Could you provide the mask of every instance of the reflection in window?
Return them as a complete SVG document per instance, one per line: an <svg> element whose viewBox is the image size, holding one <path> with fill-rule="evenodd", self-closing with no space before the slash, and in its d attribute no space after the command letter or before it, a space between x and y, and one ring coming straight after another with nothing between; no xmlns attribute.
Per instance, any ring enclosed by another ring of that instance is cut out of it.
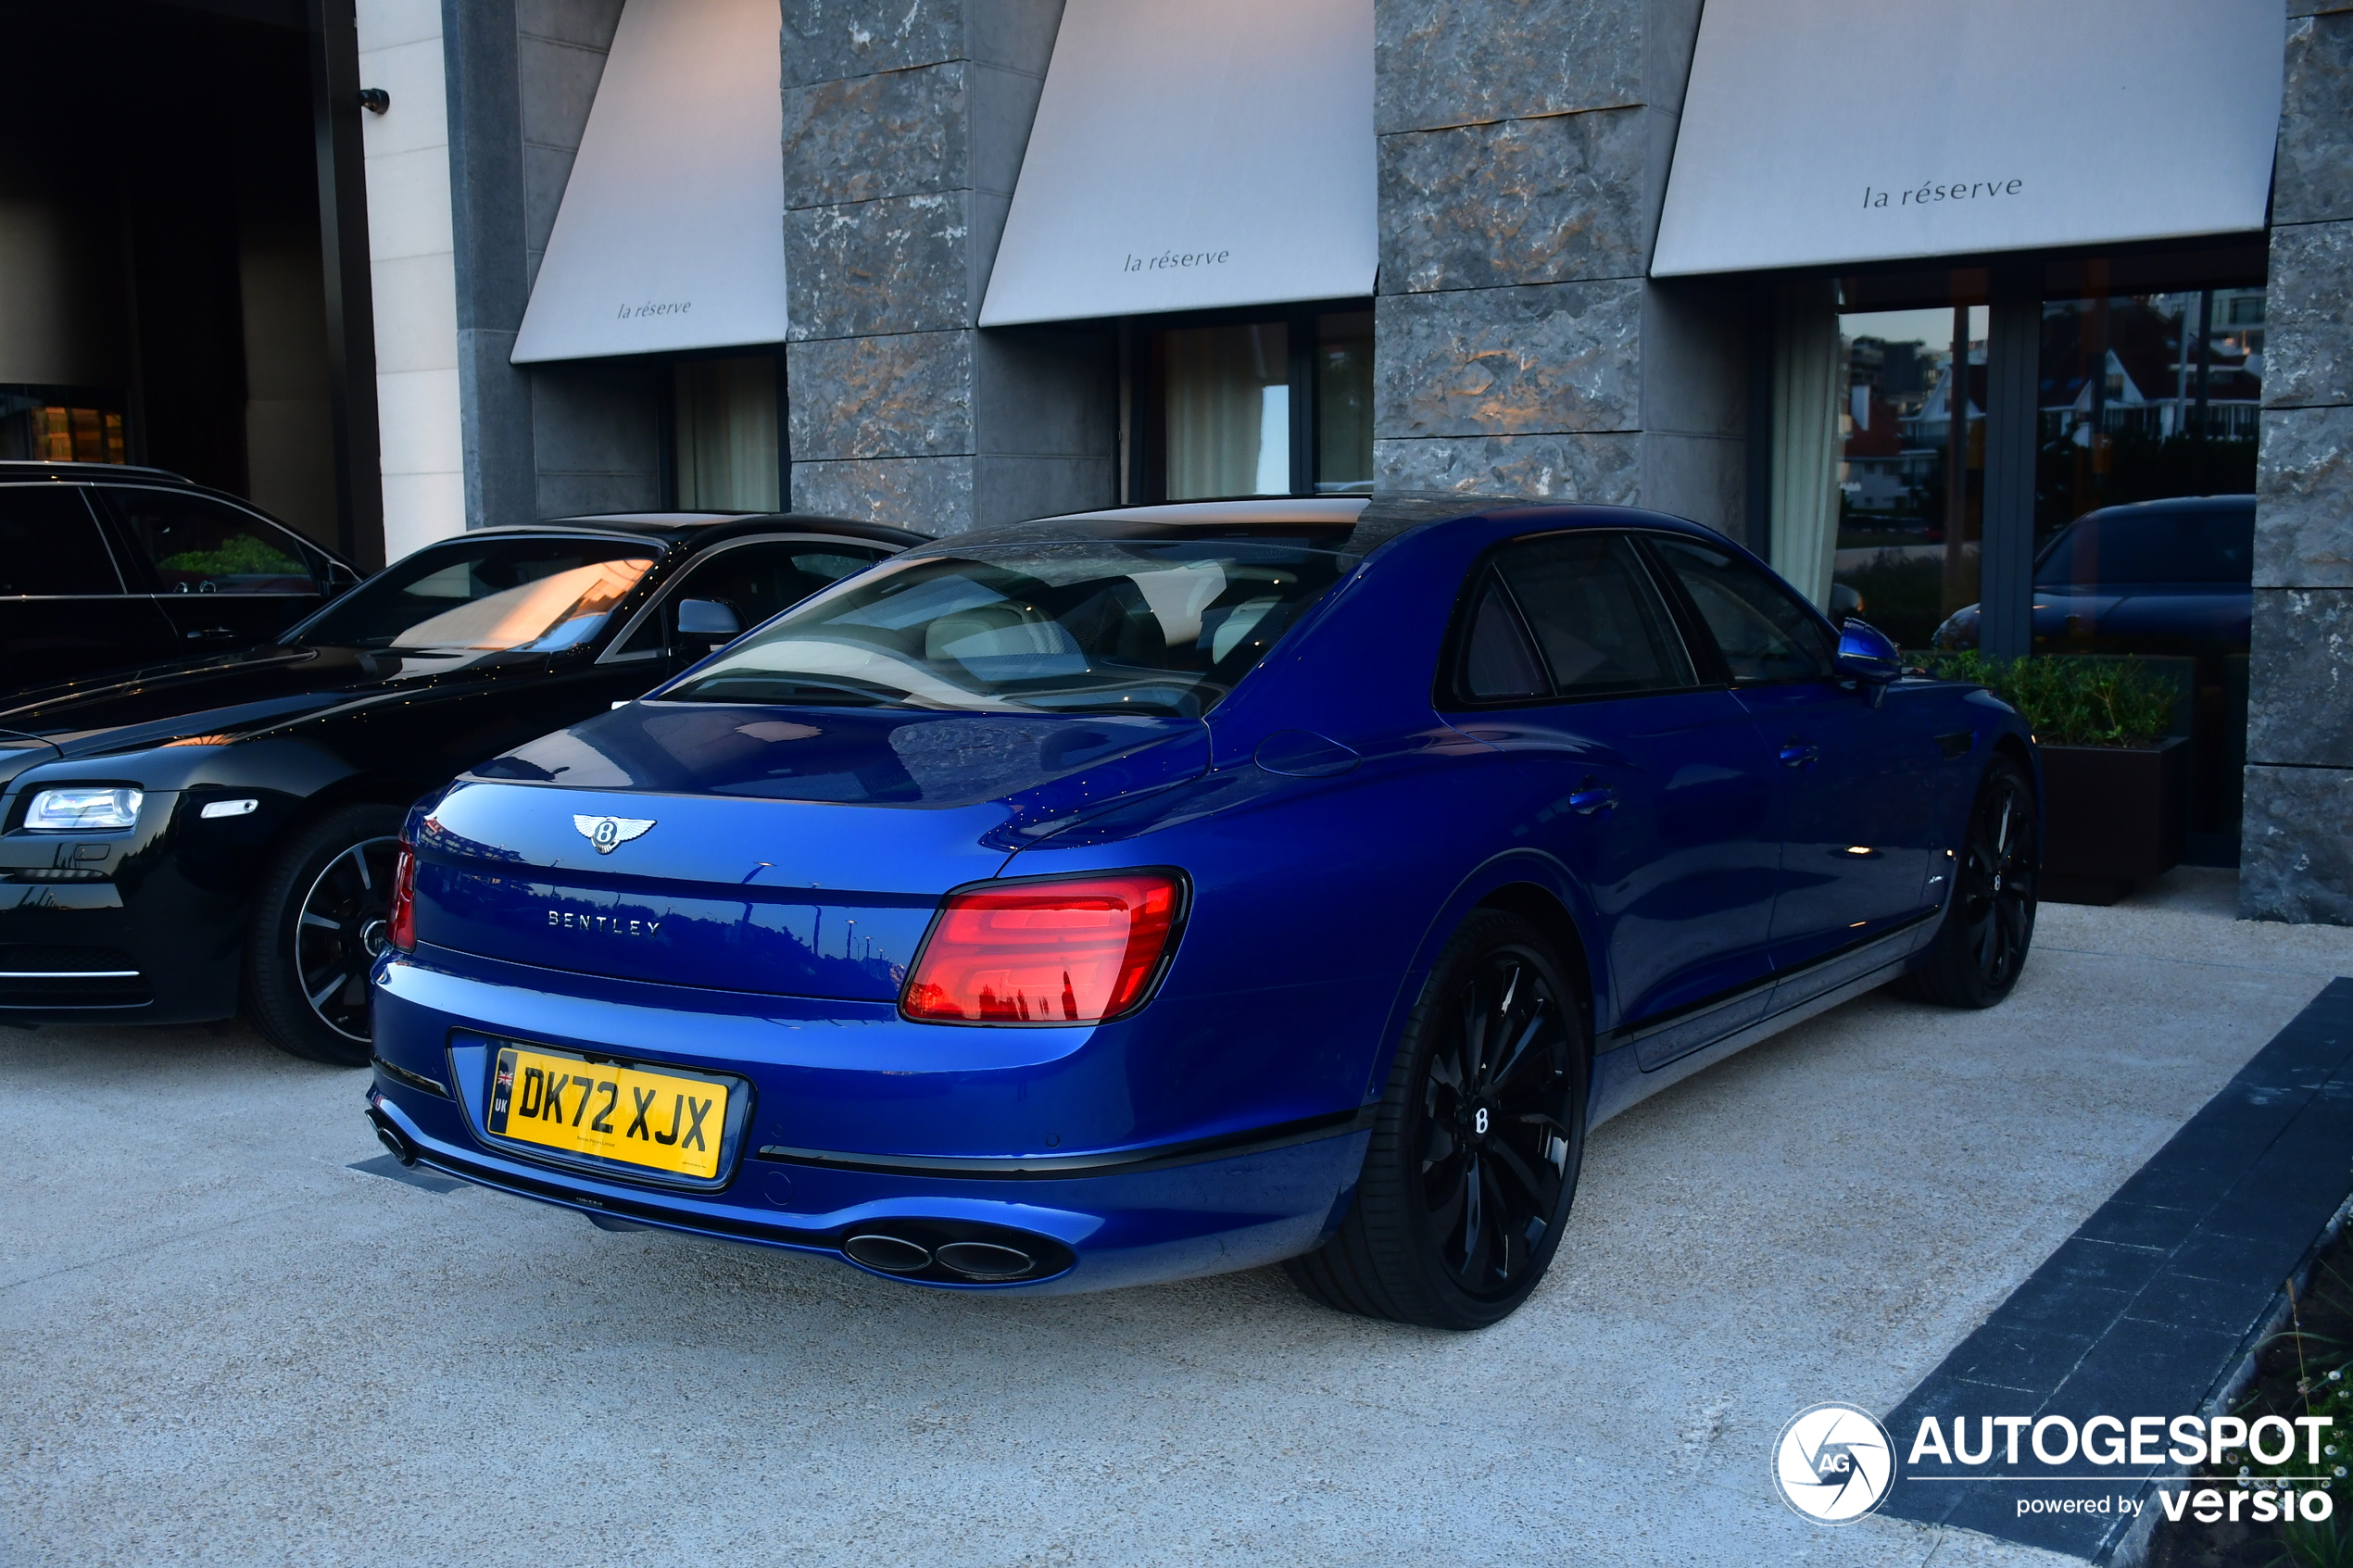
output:
<svg viewBox="0 0 2353 1568"><path fill-rule="evenodd" d="M2039 350L2033 645L2037 655L2131 656L2178 693L2174 730L2190 736L2192 859L2227 860L2240 823L2247 701L2257 433L2264 359L2264 292L2259 285L2159 294L2095 295L2043 304Z"/></svg>
<svg viewBox="0 0 2353 1568"><path fill-rule="evenodd" d="M1315 488L1318 494L1369 494L1373 486L1373 314L1369 311L1323 315L1319 320L1316 358L1315 427L1316 460Z"/></svg>
<svg viewBox="0 0 2353 1568"><path fill-rule="evenodd" d="M673 367L676 506L690 510L771 512L782 507L777 360L772 354L739 358L682 361Z"/></svg>
<svg viewBox="0 0 2353 1568"><path fill-rule="evenodd" d="M1838 534L1832 573L1834 610L1858 614L1906 648L1925 648L1945 618L1977 601L1982 529L1987 310L1982 307L1844 313L1840 318Z"/></svg>
<svg viewBox="0 0 2353 1568"><path fill-rule="evenodd" d="M402 559L334 602L303 629L305 643L371 648L555 649L574 646L594 637L615 608L654 562L645 546L618 540L475 538L432 546Z"/></svg>
<svg viewBox="0 0 2353 1568"><path fill-rule="evenodd" d="M0 386L0 459L123 464L129 460L125 420L120 394L75 388L22 384Z"/></svg>

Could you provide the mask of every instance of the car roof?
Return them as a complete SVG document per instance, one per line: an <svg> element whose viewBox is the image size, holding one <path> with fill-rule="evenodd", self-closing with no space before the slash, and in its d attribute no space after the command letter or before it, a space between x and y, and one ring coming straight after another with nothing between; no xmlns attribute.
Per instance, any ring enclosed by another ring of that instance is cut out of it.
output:
<svg viewBox="0 0 2353 1568"><path fill-rule="evenodd" d="M1682 520L1629 508L1588 505L1556 498L1446 493L1389 492L1371 495L1204 500L1126 507L1064 514L950 535L931 545L933 549L1079 539L1259 538L1351 555L1365 555L1403 534L1428 524L1513 510L1541 508L1576 516L1562 522L1663 524L1684 530L1699 528Z"/></svg>
<svg viewBox="0 0 2353 1568"><path fill-rule="evenodd" d="M2257 497L2251 494L2175 497L2111 506L2082 514L2083 518L2119 520L2138 517L2154 517L2254 511Z"/></svg>
<svg viewBox="0 0 2353 1568"><path fill-rule="evenodd" d="M783 531L824 534L885 545L899 550L931 542L927 536L881 523L797 512L678 511L637 511L577 515L525 524L511 524L468 531L455 539L479 535L519 536L635 534L673 544L690 540L699 546L742 535Z"/></svg>
<svg viewBox="0 0 2353 1568"><path fill-rule="evenodd" d="M201 489L184 476L163 469L135 465L95 462L22 459L0 459L0 482L31 480L86 481L99 479L133 480L145 483L161 483Z"/></svg>

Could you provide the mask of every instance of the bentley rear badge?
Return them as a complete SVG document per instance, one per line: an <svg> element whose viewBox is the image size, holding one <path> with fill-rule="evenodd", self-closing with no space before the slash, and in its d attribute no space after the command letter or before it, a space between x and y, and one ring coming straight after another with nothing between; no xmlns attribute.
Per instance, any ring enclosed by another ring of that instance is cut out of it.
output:
<svg viewBox="0 0 2353 1568"><path fill-rule="evenodd" d="M639 820L605 816L574 815L573 821L577 830L589 839L600 855L611 853L618 846L641 836L656 825L655 820Z"/></svg>

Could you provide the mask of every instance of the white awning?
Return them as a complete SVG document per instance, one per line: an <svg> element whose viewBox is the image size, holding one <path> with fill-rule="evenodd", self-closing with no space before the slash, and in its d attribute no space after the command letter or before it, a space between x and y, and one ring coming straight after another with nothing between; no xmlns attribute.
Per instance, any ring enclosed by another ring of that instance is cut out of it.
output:
<svg viewBox="0 0 2353 1568"><path fill-rule="evenodd" d="M1652 271L1661 277L2261 231L2281 106L2284 20L2280 0L1708 0L1701 23Z"/></svg>
<svg viewBox="0 0 2353 1568"><path fill-rule="evenodd" d="M786 334L780 31L777 0L627 0L512 355L514 363L782 342Z"/></svg>
<svg viewBox="0 0 2353 1568"><path fill-rule="evenodd" d="M1369 295L1377 264L1373 6L1370 0L1068 0L980 319L983 326Z"/></svg>

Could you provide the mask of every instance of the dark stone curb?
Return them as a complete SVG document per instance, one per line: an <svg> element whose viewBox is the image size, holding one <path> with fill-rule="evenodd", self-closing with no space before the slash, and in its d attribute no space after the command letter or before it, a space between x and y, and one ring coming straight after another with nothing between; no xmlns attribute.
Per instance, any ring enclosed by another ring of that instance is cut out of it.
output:
<svg viewBox="0 0 2353 1568"><path fill-rule="evenodd" d="M2336 978L1885 1418L1902 1461L1924 1416L1938 1415L1949 1436L1952 1416L2063 1414L2079 1423L2095 1414L2170 1416L2200 1411L2222 1391L2268 1320L2284 1281L2301 1265L2353 1185L2353 979ZM2149 1498L2167 1467L2109 1467L2103 1480L2075 1484L2021 1480L1959 1483L1912 1479L1901 1463L1885 1512L1921 1523L1955 1525L2007 1540L2104 1562L2135 1532L2133 1512L2014 1515L2020 1497ZM2080 1461L2061 1468L2071 1475L2095 1469ZM1999 1463L1969 1474L2002 1474Z"/></svg>

